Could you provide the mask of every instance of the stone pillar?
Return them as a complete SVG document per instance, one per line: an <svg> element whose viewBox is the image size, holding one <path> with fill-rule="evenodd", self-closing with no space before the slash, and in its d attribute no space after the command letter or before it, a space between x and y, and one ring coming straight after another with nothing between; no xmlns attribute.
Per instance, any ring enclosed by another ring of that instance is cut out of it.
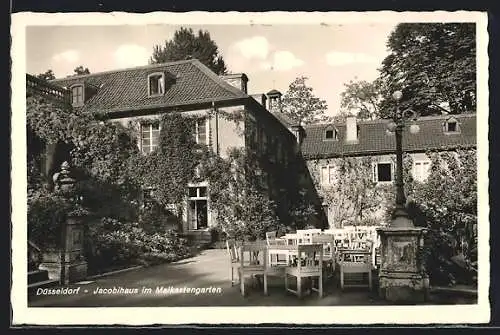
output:
<svg viewBox="0 0 500 335"><path fill-rule="evenodd" d="M49 270L49 279L58 279L62 284L66 284L84 279L87 275L87 263L84 256L84 233L86 213L79 204L81 200L75 189L75 184L76 180L70 176L69 164L65 161L61 166L61 172L55 174L53 178L55 185L55 192L67 198L73 205L74 210L69 213L61 226L61 241L59 250L55 250L44 254L44 261L39 268Z"/></svg>
<svg viewBox="0 0 500 335"><path fill-rule="evenodd" d="M423 239L426 232L425 228L409 227L388 227L376 229L380 237L381 261L379 273L379 293L381 297L388 301L394 302L413 303L423 302L428 299L429 289L429 278L425 271L424 265L420 256L420 249L423 245Z"/></svg>

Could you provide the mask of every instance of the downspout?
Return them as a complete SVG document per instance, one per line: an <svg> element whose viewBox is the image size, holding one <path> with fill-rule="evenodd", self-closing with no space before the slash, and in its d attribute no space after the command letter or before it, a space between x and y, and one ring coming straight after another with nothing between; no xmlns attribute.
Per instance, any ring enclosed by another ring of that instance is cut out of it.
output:
<svg viewBox="0 0 500 335"><path fill-rule="evenodd" d="M219 145L218 128L218 110L215 106L215 102L213 100L212 102L212 108L215 113L215 150L217 155L219 155Z"/></svg>

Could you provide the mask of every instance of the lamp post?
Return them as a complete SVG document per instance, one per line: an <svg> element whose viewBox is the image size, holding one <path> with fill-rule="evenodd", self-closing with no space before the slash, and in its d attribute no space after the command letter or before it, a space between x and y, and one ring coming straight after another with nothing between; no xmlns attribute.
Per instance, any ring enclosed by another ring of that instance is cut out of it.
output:
<svg viewBox="0 0 500 335"><path fill-rule="evenodd" d="M412 123L409 128L410 136L419 132L419 127L415 122L418 114L410 109L400 110L399 103L391 121L388 125L388 130L395 133L396 147L396 201L392 219L388 226L376 230L380 237L381 248L381 262L379 270L379 295L386 300L394 302L421 302L426 300L428 296L429 281L419 254L419 250L423 245L423 238L426 231L424 228L415 227L406 210L405 205L406 201L404 192L403 171L403 148L402 144L403 134L408 122ZM398 91L393 94L393 98L399 102L402 97L402 93Z"/></svg>
<svg viewBox="0 0 500 335"><path fill-rule="evenodd" d="M406 199L404 192L403 169L403 153L402 144L403 132L405 129L406 124L409 120L416 121L417 117L417 113L410 109L401 110L399 107L399 102L402 97L402 91L396 91L393 95L394 100L398 101L398 105L392 119L394 120L388 124L388 130L395 133L396 145L396 178L395 182L396 190L396 198L395 209L393 215L393 219L390 225L393 227L414 227L412 220L409 218L405 207ZM415 134L419 132L419 126L414 123L410 125L410 133Z"/></svg>

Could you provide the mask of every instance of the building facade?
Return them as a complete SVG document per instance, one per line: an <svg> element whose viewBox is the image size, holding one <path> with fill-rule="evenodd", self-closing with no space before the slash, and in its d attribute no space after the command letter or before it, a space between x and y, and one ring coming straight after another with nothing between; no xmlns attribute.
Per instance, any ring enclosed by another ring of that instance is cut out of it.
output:
<svg viewBox="0 0 500 335"><path fill-rule="evenodd" d="M196 119L194 132L196 143L205 145L214 152L225 158L231 148L242 148L251 149L256 155L259 164L260 178L259 182L277 204L280 218L286 221L290 179L296 179L286 171L294 171L299 161L299 143L295 135L294 125L270 112L267 107L279 104L280 97L273 94L248 95L247 89L248 77L244 74L233 74L218 76L196 59L187 60L64 78L52 80L48 85L69 93L71 107L86 113L91 113L103 119L129 126L136 127L138 149L145 155L152 152L158 148L160 135L160 118L164 113L177 112ZM217 223L210 206L208 182L189 183L186 193L186 202L182 217L183 231L206 231ZM144 185L145 197L155 191Z"/></svg>
<svg viewBox="0 0 500 335"><path fill-rule="evenodd" d="M385 224L384 219L385 211L393 202L394 187L396 161L395 152L395 134L387 130L388 120L361 121L349 116L344 124L322 124L307 126L301 149L309 171L322 201L329 226L333 228L354 224ZM419 133L411 133L408 128L403 132L404 171L417 182L424 182L429 177L431 164L430 152L441 152L476 148L476 114L471 114L420 117L415 123L419 126Z"/></svg>
<svg viewBox="0 0 500 335"><path fill-rule="evenodd" d="M309 224L320 228L337 227L349 224L382 224L384 211L389 205L387 195L394 192L395 164L395 135L387 130L387 120L362 121L350 116L343 124L316 124L303 127L284 115L281 109L281 93L273 89L266 94L248 95L248 77L244 74L231 74L218 76L197 60L188 60L57 79L46 82L27 75L27 92L49 98L57 105L63 104L117 123L136 127L138 149L145 155L158 149L160 134L160 118L164 113L177 112L196 119L193 131L196 141L224 158L232 148L245 148L255 153L260 186L278 206L278 215L284 225L290 225L291 200L298 191L304 190L306 201L314 205L317 215L312 216ZM476 114L422 117L417 122L421 130L415 134L405 131L403 138L403 148L406 153L410 172L415 180L423 182L429 176L431 163L428 152L433 150L442 151L476 147ZM184 232L204 232L217 223L211 207L208 181L188 184L182 219L182 227ZM50 176L65 158L61 155L54 161L52 152L65 150L50 144L45 150L48 154L43 164L43 174ZM154 191L143 185L146 199ZM27 145L38 145L33 139Z"/></svg>

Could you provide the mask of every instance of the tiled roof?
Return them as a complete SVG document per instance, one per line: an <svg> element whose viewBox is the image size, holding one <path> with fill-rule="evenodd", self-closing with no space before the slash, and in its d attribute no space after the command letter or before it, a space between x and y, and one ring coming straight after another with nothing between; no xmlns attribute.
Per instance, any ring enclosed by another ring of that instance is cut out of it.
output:
<svg viewBox="0 0 500 335"><path fill-rule="evenodd" d="M93 112L117 112L153 108L172 107L192 104L222 101L248 97L244 92L228 84L196 59L188 60L139 67L64 78L52 80L51 82L60 86L68 87L74 84L83 83L92 85L98 88L96 94L85 103L84 109ZM148 75L158 71L164 71L176 78L172 85L166 85L166 91L164 95L153 97L148 97Z"/></svg>
<svg viewBox="0 0 500 335"><path fill-rule="evenodd" d="M359 129L358 142L350 144L345 142L346 125L341 123L335 125L339 135L338 140L325 140L324 135L327 128L333 126L328 124L312 125L305 127L305 136L301 147L303 156L307 159L333 157L349 155L378 154L395 152L395 135L387 131L387 123L391 120L358 121ZM458 147L476 147L476 114L462 114L460 115L432 116L419 118L416 122L420 127L420 131L416 134L412 134L406 129L403 134L403 150L411 152ZM449 117L453 117L459 122L460 133L444 133L443 125Z"/></svg>
<svg viewBox="0 0 500 335"><path fill-rule="evenodd" d="M299 123L293 120L282 112L275 111L271 111L272 114L284 125L288 128L295 125L299 125L297 124Z"/></svg>

